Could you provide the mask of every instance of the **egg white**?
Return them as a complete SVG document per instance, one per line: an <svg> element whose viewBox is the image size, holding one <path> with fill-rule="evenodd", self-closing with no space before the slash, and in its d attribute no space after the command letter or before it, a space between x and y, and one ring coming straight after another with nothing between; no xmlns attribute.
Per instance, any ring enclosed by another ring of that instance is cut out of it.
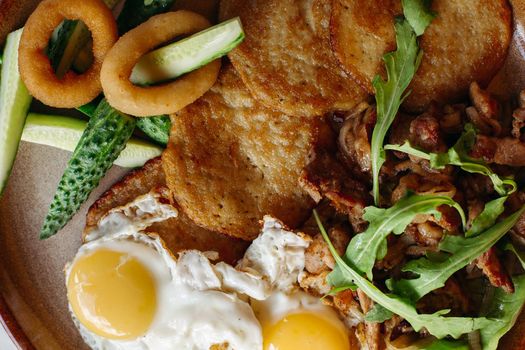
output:
<svg viewBox="0 0 525 350"><path fill-rule="evenodd" d="M107 339L91 332L81 324L71 312L74 321L87 344L94 350L145 350L184 349L207 350L213 345L228 344L228 349L243 350L261 350L263 345L262 326L274 324L288 315L303 312L311 312L340 323L335 311L322 303L319 299L300 290L297 285L304 270L306 249L310 243L309 237L286 230L281 222L269 216L265 216L262 233L249 247L244 257L235 268L222 262L214 264L209 260L210 254L191 250L180 253L178 258L174 258L159 237L141 232L153 222L176 215L176 209L159 201L153 193L139 198L128 205L114 210L101 220L98 227L90 233L88 242L79 249L75 259L99 249L109 249L129 254L139 260L152 274L156 282L158 308L152 324L146 334L134 340L126 341ZM71 270L71 263L66 268L66 280Z"/></svg>

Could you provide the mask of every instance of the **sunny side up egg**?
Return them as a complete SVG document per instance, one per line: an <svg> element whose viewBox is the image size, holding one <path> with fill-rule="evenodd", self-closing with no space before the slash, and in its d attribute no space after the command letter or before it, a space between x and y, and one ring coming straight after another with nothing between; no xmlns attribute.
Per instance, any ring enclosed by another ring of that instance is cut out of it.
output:
<svg viewBox="0 0 525 350"><path fill-rule="evenodd" d="M155 193L150 193L123 207L114 209L100 221L98 229L91 233L72 261L66 267L66 283L70 310L74 321L83 338L90 347L97 350L151 349L156 350L173 349L204 350L213 349L260 350L319 349L350 350L349 331L333 309L298 288L298 282L304 269L304 253L310 238L285 230L280 222L270 217L265 217L262 233L251 245L236 268L222 262L212 263L215 253L190 250L180 253L176 259L156 235L146 234L142 231L153 222L177 215L176 208L161 202Z"/></svg>

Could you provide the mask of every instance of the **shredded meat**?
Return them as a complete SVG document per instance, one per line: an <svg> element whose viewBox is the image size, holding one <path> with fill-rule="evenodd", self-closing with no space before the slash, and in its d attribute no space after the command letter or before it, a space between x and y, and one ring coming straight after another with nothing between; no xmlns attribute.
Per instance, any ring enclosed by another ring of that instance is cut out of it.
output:
<svg viewBox="0 0 525 350"><path fill-rule="evenodd" d="M473 82L470 86L470 99L474 106L466 108L466 113L471 122L475 125L480 132L486 135L500 136L502 129L499 118L499 106L497 101L487 92L481 89L477 83Z"/></svg>
<svg viewBox="0 0 525 350"><path fill-rule="evenodd" d="M517 167L525 166L525 142L522 142L518 139L509 137L499 138L481 135L477 135L475 143L471 151L471 156L475 158L479 158L488 163L492 163Z"/></svg>
<svg viewBox="0 0 525 350"><path fill-rule="evenodd" d="M443 111L444 113L439 119L440 126L443 131L448 134L458 134L462 132L463 126L463 121L465 113L466 106L462 104L457 104L453 105L449 105L445 106Z"/></svg>
<svg viewBox="0 0 525 350"><path fill-rule="evenodd" d="M370 107L367 103L361 103L348 115L347 115L339 133L338 143L341 154L346 163L352 168L356 165L359 167L360 171L366 173L370 172L371 167L370 158L370 140L373 127L376 121L376 111L374 107Z"/></svg>
<svg viewBox="0 0 525 350"><path fill-rule="evenodd" d="M520 92L519 99L519 108L514 111L512 117L513 117L512 124L512 130L511 132L512 136L521 141L525 141L525 139L522 134L523 129L525 126L525 90Z"/></svg>
<svg viewBox="0 0 525 350"><path fill-rule="evenodd" d="M493 286L503 288L506 292L510 293L514 293L514 286L512 281L508 273L503 266L500 261L497 255L496 249L493 247L486 252L476 260L476 264L483 272Z"/></svg>
<svg viewBox="0 0 525 350"><path fill-rule="evenodd" d="M336 160L334 156L330 155L327 151L321 150L314 153L312 160L303 170L299 180L300 184L310 195L317 203L324 197L330 200L331 204L340 212L347 214L350 222L355 232L362 232L366 226L366 222L362 218L364 209L366 205L370 200L367 188L363 183L351 177L341 163Z"/></svg>
<svg viewBox="0 0 525 350"><path fill-rule="evenodd" d="M414 119L410 124L410 140L411 144L430 152L437 153L446 151L446 147L441 134L440 125L436 116L437 112L436 108L434 107L428 111Z"/></svg>
<svg viewBox="0 0 525 350"><path fill-rule="evenodd" d="M377 350L381 349L381 331L380 324L366 321L365 322L366 338L368 349L373 350ZM362 290L358 289L357 292L360 304L364 314L366 314L373 307L374 303Z"/></svg>
<svg viewBox="0 0 525 350"><path fill-rule="evenodd" d="M322 235L318 234L313 239L311 243L305 252L305 267L308 272L314 274L318 274L324 271L331 270L334 268L335 262ZM343 255L350 240L350 235L341 227L334 227L328 231L328 235L339 255Z"/></svg>

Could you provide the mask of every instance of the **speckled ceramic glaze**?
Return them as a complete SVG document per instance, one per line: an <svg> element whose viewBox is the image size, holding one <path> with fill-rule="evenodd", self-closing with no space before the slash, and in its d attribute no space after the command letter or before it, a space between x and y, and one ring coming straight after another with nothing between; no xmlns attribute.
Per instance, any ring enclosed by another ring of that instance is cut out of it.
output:
<svg viewBox="0 0 525 350"><path fill-rule="evenodd" d="M98 196L126 173L126 169L115 167L111 170L71 222L57 235L46 241L39 241L38 233L59 180L69 157L69 153L48 147L22 143L8 186L0 202L0 323L8 332L14 341L22 349L45 349L82 350L87 348L82 341L71 320L67 306L63 269L66 262L72 258L80 244L81 233L87 208ZM525 87L525 32L521 19L525 20L525 0L513 1L515 21L515 34L507 62L491 85L491 90L502 96L512 96ZM39 0L0 0L0 43L4 41L6 33L20 27ZM503 340L500 349L509 350L525 349L525 312L511 333ZM207 0L179 0L177 6L191 8L210 16L216 7Z"/></svg>

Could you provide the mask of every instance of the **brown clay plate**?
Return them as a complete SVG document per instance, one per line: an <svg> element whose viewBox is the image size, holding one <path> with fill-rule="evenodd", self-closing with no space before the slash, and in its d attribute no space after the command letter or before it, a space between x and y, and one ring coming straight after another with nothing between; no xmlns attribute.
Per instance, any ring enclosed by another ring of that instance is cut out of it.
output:
<svg viewBox="0 0 525 350"><path fill-rule="evenodd" d="M87 208L99 196L129 170L114 166L76 216L59 234L45 241L38 240L38 233L69 155L67 152L44 146L22 143L17 158L8 186L0 202L0 323L20 349L51 349L78 350L87 349L71 321L67 306L63 269L66 262L71 259L79 246ZM492 84L493 91L504 96L515 94L525 87L525 0L513 0L515 22L514 38L507 62ZM6 33L19 27L39 1L35 0L0 0L0 44L4 41ZM501 343L500 349L510 350L525 349L525 313L523 313L516 327ZM213 15L216 1L178 0L179 6L193 8L206 15Z"/></svg>

